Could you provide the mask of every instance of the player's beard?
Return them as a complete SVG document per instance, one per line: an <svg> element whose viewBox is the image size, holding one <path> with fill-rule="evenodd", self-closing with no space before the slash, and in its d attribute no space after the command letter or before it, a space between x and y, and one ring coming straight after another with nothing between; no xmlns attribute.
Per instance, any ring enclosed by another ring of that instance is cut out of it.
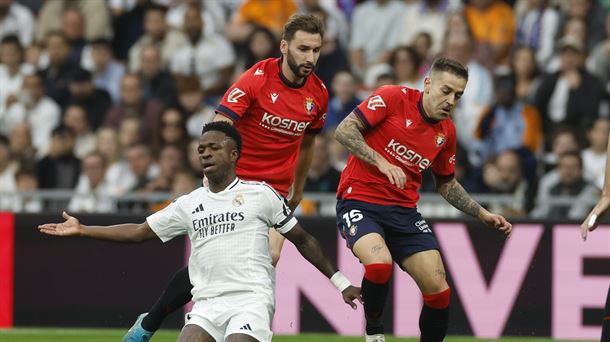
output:
<svg viewBox="0 0 610 342"><path fill-rule="evenodd" d="M308 64L297 64L296 60L293 57L289 50L287 53L287 59L288 65L291 70L294 74L296 76L299 78L304 78L310 75L315 67L315 64L312 64L309 72L301 72L301 68L306 66Z"/></svg>

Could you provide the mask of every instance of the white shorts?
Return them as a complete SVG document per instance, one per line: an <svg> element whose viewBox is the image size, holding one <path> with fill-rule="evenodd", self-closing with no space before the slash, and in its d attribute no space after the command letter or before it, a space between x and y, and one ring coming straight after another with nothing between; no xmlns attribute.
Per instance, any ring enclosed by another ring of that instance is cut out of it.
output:
<svg viewBox="0 0 610 342"><path fill-rule="evenodd" d="M264 296L259 296L251 294L240 294L220 297L198 301L194 304L192 311L186 315L185 321L185 325L193 324L202 328L214 338L218 342L224 341L229 335L236 334L244 334L249 335L261 342L266 342L271 341L272 337L271 324L274 311L274 303Z"/></svg>

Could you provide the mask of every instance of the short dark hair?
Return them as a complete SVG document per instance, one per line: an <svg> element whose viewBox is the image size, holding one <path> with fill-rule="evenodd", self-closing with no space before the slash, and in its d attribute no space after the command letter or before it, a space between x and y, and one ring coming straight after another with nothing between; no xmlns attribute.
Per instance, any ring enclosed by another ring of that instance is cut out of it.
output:
<svg viewBox="0 0 610 342"><path fill-rule="evenodd" d="M60 124L52 130L51 136L60 136L69 135L72 137L76 137L76 132L71 128L63 124Z"/></svg>
<svg viewBox="0 0 610 342"><path fill-rule="evenodd" d="M227 122L223 121L215 121L205 124L202 130L202 135L207 132L212 131L219 131L224 133L228 137L234 140L237 146L238 156L238 160L241 155L242 147L242 139L240 134L234 126Z"/></svg>
<svg viewBox="0 0 610 342"><path fill-rule="evenodd" d="M101 37L100 38L96 38L91 41L90 44L92 47L97 48L104 48L108 50L112 51L112 43L109 39Z"/></svg>
<svg viewBox="0 0 610 342"><path fill-rule="evenodd" d="M304 31L311 34L319 34L323 39L324 31L324 24L315 16L311 14L294 14L289 18L284 27L283 39L289 42L293 39L296 32L299 31Z"/></svg>
<svg viewBox="0 0 610 342"><path fill-rule="evenodd" d="M9 146L10 144L9 139L4 135L0 134L0 145L2 145Z"/></svg>
<svg viewBox="0 0 610 342"><path fill-rule="evenodd" d="M23 47L19 39L16 35L8 35L4 37L3 37L1 41L0 42L1 45L3 45L7 44L15 46L21 51L23 51Z"/></svg>
<svg viewBox="0 0 610 342"><path fill-rule="evenodd" d="M441 71L444 72L448 72L464 79L468 81L468 69L460 63L452 59L446 58L437 58L433 63L431 67L431 72Z"/></svg>

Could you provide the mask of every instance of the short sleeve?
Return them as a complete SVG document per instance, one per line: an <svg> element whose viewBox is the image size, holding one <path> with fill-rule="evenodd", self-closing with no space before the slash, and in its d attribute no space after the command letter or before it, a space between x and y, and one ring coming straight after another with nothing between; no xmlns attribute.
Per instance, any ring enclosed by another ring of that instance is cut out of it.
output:
<svg viewBox="0 0 610 342"><path fill-rule="evenodd" d="M251 102L254 98L253 89L255 88L251 86L252 69L250 69L241 75L241 76L227 91L224 95L221 102L216 108L216 112L225 116L234 121L238 121L246 112L250 106Z"/></svg>
<svg viewBox="0 0 610 342"><path fill-rule="evenodd" d="M383 86L378 89L359 105L353 111L367 129L374 127L386 119L391 113L393 101L396 101L396 92L400 92L399 87L387 86Z"/></svg>
<svg viewBox="0 0 610 342"><path fill-rule="evenodd" d="M319 134L324 126L326 120L328 109L328 92L325 86L323 85L323 90L322 103L319 104L319 108L316 112L316 117L308 127L305 132L307 134Z"/></svg>
<svg viewBox="0 0 610 342"><path fill-rule="evenodd" d="M280 195L270 186L263 183L264 187L263 192L263 207L262 211L265 220L269 226L277 230L279 233L284 234L291 230L297 223L296 219L288 206L286 199Z"/></svg>
<svg viewBox="0 0 610 342"><path fill-rule="evenodd" d="M437 156L432 165L432 170L434 174L441 176L446 176L453 175L455 171L456 153L456 139L455 128L452 126L452 130L447 139L445 145L441 151Z"/></svg>
<svg viewBox="0 0 610 342"><path fill-rule="evenodd" d="M184 211L182 210L181 205L184 201L185 196L182 196L163 209L147 217L147 222L153 231L163 242L167 242L177 236L187 234L189 225L188 219L185 219Z"/></svg>

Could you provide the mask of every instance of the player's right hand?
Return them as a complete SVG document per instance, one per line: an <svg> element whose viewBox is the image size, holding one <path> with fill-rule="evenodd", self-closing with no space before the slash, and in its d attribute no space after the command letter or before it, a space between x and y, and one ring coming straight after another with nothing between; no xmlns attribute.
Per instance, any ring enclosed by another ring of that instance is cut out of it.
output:
<svg viewBox="0 0 610 342"><path fill-rule="evenodd" d="M342 291L343 301L355 310L357 309L357 306L355 302L354 304L354 300L358 300L361 304L363 304L363 300L361 294L361 288L352 286L348 286L345 290Z"/></svg>
<svg viewBox="0 0 610 342"><path fill-rule="evenodd" d="M589 231L594 231L597 227L599 218L605 215L610 207L610 196L602 196L596 205L591 211L586 218L582 223L580 227L581 237L585 242Z"/></svg>
<svg viewBox="0 0 610 342"><path fill-rule="evenodd" d="M82 228L79 220L64 211L62 214L63 217L66 221L62 223L51 223L40 225L38 227L39 231L45 234L59 236L79 236Z"/></svg>
<svg viewBox="0 0 610 342"><path fill-rule="evenodd" d="M403 190L406 183L406 176L402 168L391 163L384 159L383 158L377 166L380 172L384 174L389 179L390 183L396 186Z"/></svg>

